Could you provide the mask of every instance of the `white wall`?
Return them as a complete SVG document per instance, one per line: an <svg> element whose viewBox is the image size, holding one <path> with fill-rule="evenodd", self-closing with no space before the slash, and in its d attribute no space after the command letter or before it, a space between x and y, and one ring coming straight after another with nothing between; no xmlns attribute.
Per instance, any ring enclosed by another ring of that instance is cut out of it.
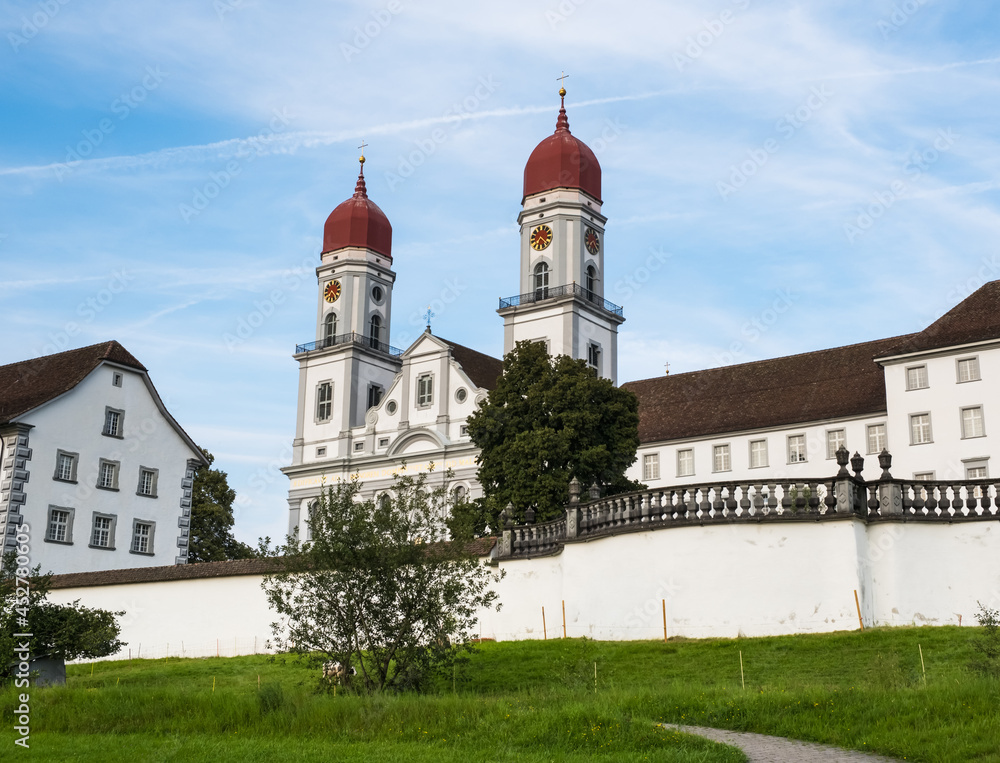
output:
<svg viewBox="0 0 1000 763"><path fill-rule="evenodd" d="M852 517L824 521L787 521L670 528L567 544L562 553L546 558L500 562L507 577L498 585L502 610L481 613L481 636L501 640L542 639L542 606L549 638L562 636L562 605L565 601L567 636L614 640L658 639L663 637L662 605L666 602L668 635L697 638L755 636L858 629L855 589L867 625L955 624L974 625L978 600L991 607L1000 607L1000 527L989 521L946 523L883 521L869 524ZM272 617L260 588L261 575L54 590L50 597L58 603L81 599L85 605L127 610L122 638L151 658L180 652L182 642L188 656L215 654L217 640L221 654L262 652Z"/></svg>

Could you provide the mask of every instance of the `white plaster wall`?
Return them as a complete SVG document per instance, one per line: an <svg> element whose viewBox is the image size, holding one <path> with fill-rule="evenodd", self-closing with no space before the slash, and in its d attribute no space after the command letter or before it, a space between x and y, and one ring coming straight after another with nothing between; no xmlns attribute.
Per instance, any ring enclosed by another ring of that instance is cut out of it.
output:
<svg viewBox="0 0 1000 763"><path fill-rule="evenodd" d="M32 528L31 562L56 573L168 565L176 562L183 480L188 460L197 457L157 407L140 373L103 363L70 392L22 418L33 426L28 435L33 458L27 463L31 478L25 488L24 516ZM49 505L74 509L72 545L45 542ZM94 511L117 516L114 550L89 548ZM133 519L155 521L153 556L130 553ZM54 480L56 456L58 450L79 453L76 484ZM120 462L118 491L96 488L100 458ZM106 406L124 411L122 439L102 435ZM156 498L137 495L140 466L158 470ZM122 387L114 387L111 380L114 372L123 373Z"/></svg>
<svg viewBox="0 0 1000 763"><path fill-rule="evenodd" d="M127 613L120 620L122 627L121 640L127 642L125 649L107 659L127 659L129 655L153 658L172 656L202 657L260 653L266 651L266 643L271 637L270 624L277 619L269 608L261 587L262 575L237 576L52 590L48 598L55 603L66 604L79 599L83 605Z"/></svg>
<svg viewBox="0 0 1000 763"><path fill-rule="evenodd" d="M500 562L506 576L498 585L502 610L480 612L480 635L501 640L543 638L542 606L549 639L562 636L562 605L565 601L567 636L611 640L659 639L663 637L662 602L666 602L668 635L694 638L752 636L853 630L859 627L854 595L856 589L866 625L955 624L975 625L976 601L1000 607L1000 526L997 522L936 523L880 522L869 525L852 517L839 521L785 522L663 529L568 544L561 554L537 559ZM260 587L261 575L55 590L50 598L60 604L79 599L88 606L126 610L122 638L152 658L180 652L182 642L188 656L214 656L218 643L221 655L263 651L273 618Z"/></svg>
<svg viewBox="0 0 1000 763"><path fill-rule="evenodd" d="M852 455L857 451L865 457L864 478L877 479L881 473L876 454L867 453L867 425L885 423L886 415L811 423L754 432L743 432L663 443L644 444L638 449L636 462L626 471L628 476L652 487L659 487L711 481L743 481L806 478L832 478L839 469L835 459L827 457L827 431L845 429L846 445ZM768 442L768 467L750 469L750 442L762 439ZM795 463L788 463L788 436L805 435L807 461ZM695 472L693 476L677 477L677 451L693 448ZM729 444L731 469L725 472L714 472L713 447ZM659 454L660 476L658 480L643 479L643 455ZM890 438L889 445L891 451L893 444Z"/></svg>
<svg viewBox="0 0 1000 763"><path fill-rule="evenodd" d="M964 625L975 625L974 615L978 610L977 601L992 608L1000 608L1000 523L993 521L976 521L941 525L918 522L887 522L874 524L868 527L869 547L867 562L870 566L874 594L872 598L874 622L890 625L959 624L960 614Z"/></svg>

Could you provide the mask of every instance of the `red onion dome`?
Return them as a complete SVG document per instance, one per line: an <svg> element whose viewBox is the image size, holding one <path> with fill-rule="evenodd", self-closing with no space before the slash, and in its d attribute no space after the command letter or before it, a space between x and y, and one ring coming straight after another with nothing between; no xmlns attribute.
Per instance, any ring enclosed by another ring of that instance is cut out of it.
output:
<svg viewBox="0 0 1000 763"><path fill-rule="evenodd" d="M525 167L523 192L524 198L542 192L559 188L569 188L582 190L600 202L601 198L601 168L593 151L583 142L571 134L564 104L565 89L559 89L562 100L554 134L541 141L532 152Z"/></svg>
<svg viewBox="0 0 1000 763"><path fill-rule="evenodd" d="M363 174L364 158L359 159L362 165L354 194L351 198L338 205L329 216L325 223L323 253L347 247L355 247L366 248L383 255L391 260L392 227L383 211L367 197L366 186Z"/></svg>

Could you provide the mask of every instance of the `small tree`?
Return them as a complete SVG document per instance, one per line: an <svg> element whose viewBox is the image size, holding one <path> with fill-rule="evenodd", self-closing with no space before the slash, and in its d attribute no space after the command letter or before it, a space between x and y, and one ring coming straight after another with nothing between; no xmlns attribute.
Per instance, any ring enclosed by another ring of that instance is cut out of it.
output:
<svg viewBox="0 0 1000 763"><path fill-rule="evenodd" d="M576 475L585 488L596 481L608 495L639 489L640 484L625 478L625 470L635 461L638 444L638 401L634 394L614 386L610 380L598 377L582 360L559 356L553 360L541 343L519 342L504 359L503 374L481 407L468 419L469 436L480 449L478 477L487 498L482 504L487 521L495 532L498 528L498 515L509 502L514 506L515 520L522 523L527 507L534 505L538 522L563 515L570 480Z"/></svg>
<svg viewBox="0 0 1000 763"><path fill-rule="evenodd" d="M360 482L341 482L323 494L308 518L309 537L303 540L292 535L281 548L261 552L280 554L280 570L266 576L262 585L271 607L283 620L272 625L276 646L318 664L331 659L346 668L345 683L367 693L420 688L436 672L451 666L462 653L470 649L477 609L494 606L498 597L490 585L501 577L491 572L471 546L471 538L464 532L447 541L448 498L444 488L427 489L425 475L418 477L398 477L390 494L377 500L360 500Z"/></svg>
<svg viewBox="0 0 1000 763"><path fill-rule="evenodd" d="M237 540L233 535L232 529L234 525L233 506L237 494L228 484L226 472L211 467L215 457L207 450L201 449L210 464L199 467L194 478L188 561L194 563L255 557L256 553L252 547Z"/></svg>
<svg viewBox="0 0 1000 763"><path fill-rule="evenodd" d="M14 633L30 633L29 644L31 654L36 657L49 656L68 660L109 656L119 651L125 644L119 640L120 628L116 618L126 613L83 607L78 600L66 605L59 605L47 601L51 575L40 575L40 566L32 569L18 568L15 555L7 554L0 565L0 684L11 680L6 668L14 662L15 650L25 637L14 638Z"/></svg>
<svg viewBox="0 0 1000 763"><path fill-rule="evenodd" d="M977 601L979 612L976 616L982 630L980 634L973 638L971 644L975 654L972 665L974 671L983 675L1000 677L1000 611L988 607Z"/></svg>

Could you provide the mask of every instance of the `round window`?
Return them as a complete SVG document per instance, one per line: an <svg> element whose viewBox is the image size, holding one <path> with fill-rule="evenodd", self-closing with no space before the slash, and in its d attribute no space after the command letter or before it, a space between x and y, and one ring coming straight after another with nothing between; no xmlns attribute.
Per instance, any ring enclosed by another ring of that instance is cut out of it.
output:
<svg viewBox="0 0 1000 763"><path fill-rule="evenodd" d="M386 406L387 412L391 415L396 413L397 409L397 405L395 401L389 401Z"/></svg>
<svg viewBox="0 0 1000 763"><path fill-rule="evenodd" d="M375 302L380 304L383 300L384 294L382 287L378 286L374 286L372 290L372 297Z"/></svg>
<svg viewBox="0 0 1000 763"><path fill-rule="evenodd" d="M468 392L463 388L459 388L456 392L455 396L458 403L463 403L466 401Z"/></svg>

